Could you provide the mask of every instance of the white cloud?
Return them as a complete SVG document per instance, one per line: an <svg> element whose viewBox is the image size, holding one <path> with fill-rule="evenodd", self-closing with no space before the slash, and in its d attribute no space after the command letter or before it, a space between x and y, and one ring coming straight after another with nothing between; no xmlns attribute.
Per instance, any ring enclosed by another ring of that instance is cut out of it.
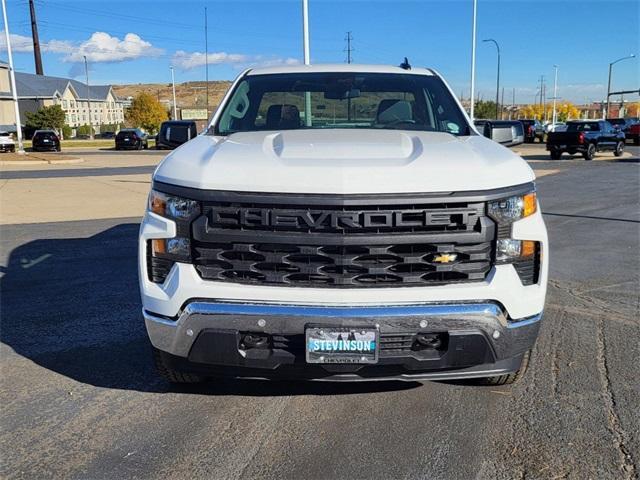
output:
<svg viewBox="0 0 640 480"><path fill-rule="evenodd" d="M52 40L40 43L42 51L51 53L64 54L62 61L67 62L83 62L85 54L89 62L117 62L136 59L143 57L151 57L159 55L163 52L134 33L127 33L123 40L104 32L94 32L89 39L79 43L63 40ZM10 34L12 52L33 52L33 47L31 37L14 34ZM6 51L6 42L3 30L0 34L0 50Z"/></svg>
<svg viewBox="0 0 640 480"><path fill-rule="evenodd" d="M75 48L62 59L66 62L78 62L83 61L83 56L86 56L88 61L93 62L117 62L136 59L143 57L152 57L161 54L162 50L156 48L136 34L128 32L122 40L105 32L94 32L89 39L83 42Z"/></svg>
<svg viewBox="0 0 640 480"><path fill-rule="evenodd" d="M33 49L32 41L31 37L14 34L10 34L10 40L13 53L14 52L31 52ZM7 51L6 41L6 37L5 32L3 29L0 33L0 51Z"/></svg>
<svg viewBox="0 0 640 480"><path fill-rule="evenodd" d="M213 52L208 54L209 65L227 64L244 67L245 66L264 66L287 65L294 65L300 63L298 59L292 58L271 57L260 55L250 55L222 52ZM173 55L173 65L183 70L188 70L203 66L205 65L207 56L201 52L188 52L180 50Z"/></svg>

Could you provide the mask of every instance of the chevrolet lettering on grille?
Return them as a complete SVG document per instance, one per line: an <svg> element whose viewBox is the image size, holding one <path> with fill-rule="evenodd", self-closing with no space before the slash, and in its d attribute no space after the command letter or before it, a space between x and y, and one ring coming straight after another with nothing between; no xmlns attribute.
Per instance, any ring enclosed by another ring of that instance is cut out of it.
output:
<svg viewBox="0 0 640 480"><path fill-rule="evenodd" d="M464 229L475 224L477 214L476 210L467 208L435 210L413 209L409 210L359 211L293 210L287 209L218 207L210 209L210 225L219 227L268 229L269 228L313 231L330 230L350 230L388 228L435 227L460 227Z"/></svg>

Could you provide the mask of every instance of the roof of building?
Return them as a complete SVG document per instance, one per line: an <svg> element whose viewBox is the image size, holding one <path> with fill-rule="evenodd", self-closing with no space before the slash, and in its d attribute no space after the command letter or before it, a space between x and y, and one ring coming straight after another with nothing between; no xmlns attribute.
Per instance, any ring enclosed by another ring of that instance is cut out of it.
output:
<svg viewBox="0 0 640 480"><path fill-rule="evenodd" d="M22 72L15 72L17 94L19 98L51 98L57 94L62 95L68 86L70 85L80 100L87 100L87 85L74 79L31 74ZM90 99L94 101L104 101L111 90L111 85L90 85L89 89Z"/></svg>

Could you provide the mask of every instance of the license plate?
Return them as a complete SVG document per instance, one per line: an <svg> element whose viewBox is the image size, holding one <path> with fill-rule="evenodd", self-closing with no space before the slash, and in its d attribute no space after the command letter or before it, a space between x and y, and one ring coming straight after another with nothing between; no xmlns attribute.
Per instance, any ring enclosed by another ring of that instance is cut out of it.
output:
<svg viewBox="0 0 640 480"><path fill-rule="evenodd" d="M45 143L49 143L49 139L43 139L44 144Z"/></svg>
<svg viewBox="0 0 640 480"><path fill-rule="evenodd" d="M379 330L371 327L306 327L306 363L339 363L368 364L377 363L379 347Z"/></svg>
<svg viewBox="0 0 640 480"><path fill-rule="evenodd" d="M125 138L124 140L125 142L129 142L131 140L129 138Z"/></svg>
<svg viewBox="0 0 640 480"><path fill-rule="evenodd" d="M560 145L561 150L562 149L567 148L567 145Z"/></svg>

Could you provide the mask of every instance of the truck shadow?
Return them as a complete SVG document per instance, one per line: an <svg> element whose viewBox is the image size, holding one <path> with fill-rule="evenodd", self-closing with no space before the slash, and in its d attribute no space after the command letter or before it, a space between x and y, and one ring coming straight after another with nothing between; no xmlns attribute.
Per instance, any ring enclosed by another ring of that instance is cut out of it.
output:
<svg viewBox="0 0 640 480"><path fill-rule="evenodd" d="M157 376L151 361L150 346L142 320L137 278L137 245L138 223L123 223L86 238L56 239L38 239L19 246L12 251L0 282L1 341L16 353L51 371L79 382L98 387L160 393L173 391L188 394L256 396L317 395L337 395L409 389L422 385L418 383L390 382L372 382L352 384L335 384L303 382L273 382L217 380L201 385L175 388ZM3 360L8 369L11 354L6 353Z"/></svg>

